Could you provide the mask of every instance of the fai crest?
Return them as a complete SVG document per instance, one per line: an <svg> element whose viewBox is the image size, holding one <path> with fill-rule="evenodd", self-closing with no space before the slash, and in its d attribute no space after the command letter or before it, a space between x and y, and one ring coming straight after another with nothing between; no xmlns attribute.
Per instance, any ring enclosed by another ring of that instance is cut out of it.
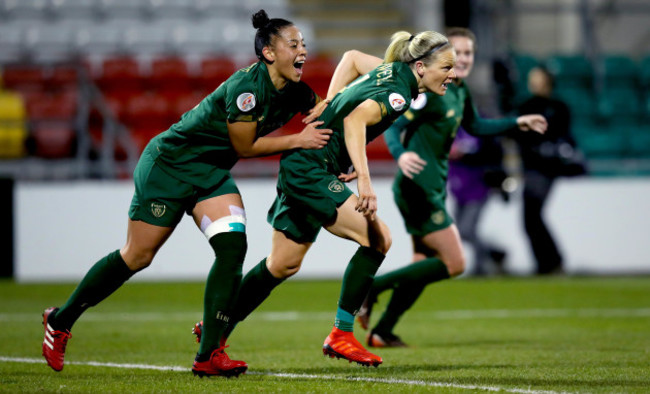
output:
<svg viewBox="0 0 650 394"><path fill-rule="evenodd" d="M344 186L342 182L337 180L333 180L333 181L329 183L328 188L331 191L335 193L339 193L343 191L344 190Z"/></svg>
<svg viewBox="0 0 650 394"><path fill-rule="evenodd" d="M153 202L155 203L151 203L151 211L154 217L159 218L163 216L165 214L166 210L166 206L163 204Z"/></svg>
<svg viewBox="0 0 650 394"><path fill-rule="evenodd" d="M436 212L432 214L431 219L434 224L439 225L443 223L445 219L445 215L444 211L436 211Z"/></svg>

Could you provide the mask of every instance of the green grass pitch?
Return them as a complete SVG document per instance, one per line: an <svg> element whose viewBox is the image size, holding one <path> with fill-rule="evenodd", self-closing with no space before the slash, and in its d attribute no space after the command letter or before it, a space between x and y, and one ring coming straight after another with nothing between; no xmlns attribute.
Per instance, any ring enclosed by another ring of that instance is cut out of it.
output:
<svg viewBox="0 0 650 394"><path fill-rule="evenodd" d="M228 355L248 362L250 371L238 378L196 378L188 371L198 346L190 332L195 321L201 318L203 283L129 283L100 305L88 311L74 327L67 351L65 369L58 374L45 365L40 354L42 337L41 313L45 307L62 304L75 286L71 284L38 284L20 285L0 280L0 392L423 392L460 393L494 391L520 393L646 393L650 391L650 277L557 277L531 278L457 279L429 286L417 304L403 318L395 332L411 347L404 349L377 349L385 363L377 368L367 368L322 356L321 346L333 323L340 281L291 280L280 286L260 309L238 327L229 342ZM388 300L385 292L376 307L373 322ZM355 326L356 338L363 339L366 332Z"/></svg>

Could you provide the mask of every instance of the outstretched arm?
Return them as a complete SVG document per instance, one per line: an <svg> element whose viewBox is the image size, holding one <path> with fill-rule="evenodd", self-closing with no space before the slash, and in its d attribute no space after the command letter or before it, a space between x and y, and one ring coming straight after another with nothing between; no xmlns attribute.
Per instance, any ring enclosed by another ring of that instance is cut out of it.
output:
<svg viewBox="0 0 650 394"><path fill-rule="evenodd" d="M240 157L247 158L271 155L292 149L300 148L307 149L319 149L325 146L332 133L331 129L317 129L316 127L324 123L321 121L316 121L309 124L299 133L276 137L262 137L256 138L256 130L257 124L253 122L240 122L228 123L228 131L231 142L235 150Z"/></svg>
<svg viewBox="0 0 650 394"><path fill-rule="evenodd" d="M351 50L344 53L333 74L331 80L327 95L327 99L331 99L342 89L348 84L360 76L366 74L381 64L383 61L382 59L362 52L357 50Z"/></svg>

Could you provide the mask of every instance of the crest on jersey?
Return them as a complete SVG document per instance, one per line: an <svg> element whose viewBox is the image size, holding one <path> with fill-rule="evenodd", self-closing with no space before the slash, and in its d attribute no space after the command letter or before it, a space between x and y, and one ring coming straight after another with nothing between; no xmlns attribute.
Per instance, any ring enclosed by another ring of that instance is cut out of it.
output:
<svg viewBox="0 0 650 394"><path fill-rule="evenodd" d="M405 106L406 105L406 101L403 96L397 93L391 93L389 96L389 102L392 108L397 111L401 111Z"/></svg>
<svg viewBox="0 0 650 394"><path fill-rule="evenodd" d="M162 217L165 213L166 212L166 208L165 204L157 203L153 202L152 204L151 202L151 211L154 217L158 218Z"/></svg>
<svg viewBox="0 0 650 394"><path fill-rule="evenodd" d="M437 225L441 225L444 221L445 219L445 215L444 211L440 210L435 212L434 212L431 217L432 222Z"/></svg>
<svg viewBox="0 0 650 394"><path fill-rule="evenodd" d="M427 102L427 98L425 94L419 94L416 99L413 100L410 106L412 109L419 110L423 108L426 104Z"/></svg>
<svg viewBox="0 0 650 394"><path fill-rule="evenodd" d="M247 92L248 93L243 93L238 96L236 101L239 109L244 112L247 112L254 108L256 104L255 96L251 93Z"/></svg>
<svg viewBox="0 0 650 394"><path fill-rule="evenodd" d="M328 188L331 191L335 193L339 193L343 191L344 190L344 186L342 182L337 180L334 180L329 183Z"/></svg>
<svg viewBox="0 0 650 394"><path fill-rule="evenodd" d="M446 114L446 117L449 118L453 117L455 114L455 110L453 109L449 109Z"/></svg>

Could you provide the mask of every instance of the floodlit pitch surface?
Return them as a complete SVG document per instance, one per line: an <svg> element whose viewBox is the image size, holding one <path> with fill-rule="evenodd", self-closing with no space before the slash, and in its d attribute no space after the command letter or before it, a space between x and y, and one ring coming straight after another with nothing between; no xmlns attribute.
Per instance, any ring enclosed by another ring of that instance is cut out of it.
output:
<svg viewBox="0 0 650 394"><path fill-rule="evenodd" d="M0 281L0 391L7 392L321 392L466 392L495 391L519 393L573 393L648 392L650 385L650 276L631 278L575 277L529 278L459 279L431 285L395 330L410 347L405 349L377 349L385 363L378 368L367 368L322 356L321 346L333 323L340 282L291 280L279 287L258 311L238 327L229 342L228 355L248 362L250 370L239 378L196 378L189 371L197 346L190 332L194 322L201 317L203 283L128 283L106 301L87 312L75 326L68 346L65 369L58 374L46 366L40 354L43 335L40 315L45 307L62 304L75 285L30 284L21 286L8 281ZM387 292L380 299L372 318L373 324L388 300ZM357 324L354 331L360 340L366 334Z"/></svg>

